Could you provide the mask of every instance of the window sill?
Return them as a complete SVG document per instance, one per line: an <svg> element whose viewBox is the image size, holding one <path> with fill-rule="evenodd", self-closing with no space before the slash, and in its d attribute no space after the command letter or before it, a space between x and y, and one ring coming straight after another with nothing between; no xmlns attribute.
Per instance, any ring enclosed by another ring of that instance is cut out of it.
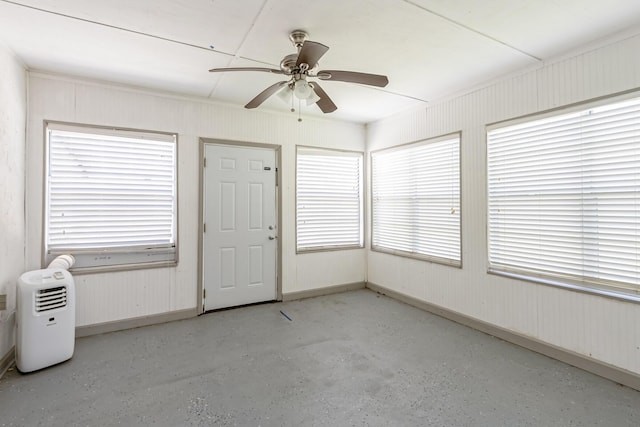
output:
<svg viewBox="0 0 640 427"><path fill-rule="evenodd" d="M398 250L383 248L376 246L372 246L371 251L388 254L396 256L424 261L432 263L439 264L460 269L462 269L462 260L455 260L444 258L436 257L409 252Z"/></svg>
<svg viewBox="0 0 640 427"><path fill-rule="evenodd" d="M364 246L358 245L352 245L348 246L331 246L314 248L304 249L297 249L296 254L298 255L310 253L327 252L338 251L355 250L364 249Z"/></svg>
<svg viewBox="0 0 640 427"><path fill-rule="evenodd" d="M179 263L176 261L161 261L159 262L145 263L121 265L87 267L73 268L69 269L70 273L75 276L77 275L94 274L104 273L121 272L138 270L159 268L176 267Z"/></svg>
<svg viewBox="0 0 640 427"><path fill-rule="evenodd" d="M577 292L600 296L613 299L636 303L640 303L640 294L635 294L584 285L575 284L558 280L540 278L538 277L492 269L490 268L486 273L518 280L525 281L531 283L540 284Z"/></svg>

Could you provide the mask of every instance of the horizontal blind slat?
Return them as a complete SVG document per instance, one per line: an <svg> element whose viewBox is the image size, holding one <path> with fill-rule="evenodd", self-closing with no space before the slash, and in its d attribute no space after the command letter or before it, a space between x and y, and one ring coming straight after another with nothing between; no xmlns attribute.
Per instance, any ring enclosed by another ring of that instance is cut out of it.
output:
<svg viewBox="0 0 640 427"><path fill-rule="evenodd" d="M445 140L429 141L372 153L372 243L374 247L448 260L454 264L460 264L460 182L459 159L459 136Z"/></svg>
<svg viewBox="0 0 640 427"><path fill-rule="evenodd" d="M298 147L296 159L297 166L296 179L296 214L297 248L303 250L308 249L347 246L362 246L362 154L358 153L316 148Z"/></svg>
<svg viewBox="0 0 640 427"><path fill-rule="evenodd" d="M85 131L58 130L54 127L48 131L48 153L47 250L68 249L80 249L148 246L153 247L163 247L175 245L175 142L170 140L167 135L159 135L156 141L150 133L140 133L140 138L136 138L133 132L127 132L132 136L122 137L100 129L95 135Z"/></svg>
<svg viewBox="0 0 640 427"><path fill-rule="evenodd" d="M490 130L487 135L489 258L491 269L551 278L560 278L599 286L603 284L622 290L640 290L640 98L625 101Z"/></svg>

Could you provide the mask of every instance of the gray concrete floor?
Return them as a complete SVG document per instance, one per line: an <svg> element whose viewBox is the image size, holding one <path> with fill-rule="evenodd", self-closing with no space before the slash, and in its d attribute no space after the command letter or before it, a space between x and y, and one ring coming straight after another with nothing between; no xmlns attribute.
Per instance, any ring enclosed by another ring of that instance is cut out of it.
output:
<svg viewBox="0 0 640 427"><path fill-rule="evenodd" d="M285 303L266 304L207 314L194 319L78 339L73 360L26 376L12 370L0 382L0 426L109 426L113 425L198 426L411 426L640 426L640 396L639 392L422 311L367 290L352 292ZM280 309L292 318L291 322L280 314Z"/></svg>

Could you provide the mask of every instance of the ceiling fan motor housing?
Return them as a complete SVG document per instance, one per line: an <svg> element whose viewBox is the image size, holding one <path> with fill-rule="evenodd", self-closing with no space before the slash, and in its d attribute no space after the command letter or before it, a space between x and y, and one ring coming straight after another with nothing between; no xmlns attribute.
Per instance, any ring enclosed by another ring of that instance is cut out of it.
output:
<svg viewBox="0 0 640 427"><path fill-rule="evenodd" d="M299 51L302 46L307 39L308 39L308 35L305 31L301 30L294 30L290 33L289 38L294 45L298 50Z"/></svg>
<svg viewBox="0 0 640 427"><path fill-rule="evenodd" d="M286 56L281 60L280 64L280 68L284 73L288 75L292 73L296 67L296 60L298 55L297 53L295 54L291 54Z"/></svg>

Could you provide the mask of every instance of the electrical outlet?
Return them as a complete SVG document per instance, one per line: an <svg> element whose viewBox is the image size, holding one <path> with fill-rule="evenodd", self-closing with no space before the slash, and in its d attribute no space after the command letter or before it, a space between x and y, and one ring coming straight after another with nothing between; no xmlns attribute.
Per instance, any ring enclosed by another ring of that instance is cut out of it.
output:
<svg viewBox="0 0 640 427"><path fill-rule="evenodd" d="M5 294L1 295L0 296L0 311L8 309L7 308L7 295Z"/></svg>

